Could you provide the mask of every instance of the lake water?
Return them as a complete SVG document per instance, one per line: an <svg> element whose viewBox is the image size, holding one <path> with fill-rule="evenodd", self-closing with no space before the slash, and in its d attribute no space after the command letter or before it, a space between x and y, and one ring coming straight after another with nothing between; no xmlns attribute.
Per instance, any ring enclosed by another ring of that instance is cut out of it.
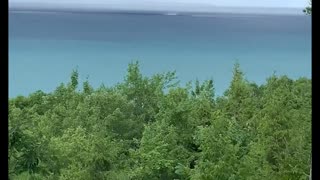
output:
<svg viewBox="0 0 320 180"><path fill-rule="evenodd" d="M40 89L46 92L52 91L62 82L68 82L72 70L78 67L81 82L89 75L89 80L94 87L98 87L101 83L110 86L124 79L128 63L134 60L139 60L143 74L148 75L155 73L176 70L182 85L190 80L214 78L216 93L220 96L229 85L232 77L233 64L238 60L248 80L261 84L275 71L279 75L287 75L292 78L297 78L302 76L311 78L311 17L302 15L290 15L216 14L209 17L185 15L187 16L162 15L90 13L36 12L26 12L10 11L9 16L9 97L14 97L18 95L26 95Z"/></svg>

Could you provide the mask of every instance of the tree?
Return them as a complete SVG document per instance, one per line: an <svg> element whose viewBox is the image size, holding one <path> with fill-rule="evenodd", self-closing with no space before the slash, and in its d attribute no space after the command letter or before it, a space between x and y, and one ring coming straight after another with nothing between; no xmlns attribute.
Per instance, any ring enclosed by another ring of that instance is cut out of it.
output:
<svg viewBox="0 0 320 180"><path fill-rule="evenodd" d="M258 85L246 79L238 64L234 65L232 81L223 96L215 97L213 79L202 82L196 81L193 88L192 82L185 86L179 86L174 71L150 76L143 76L137 62L129 64L127 76L123 82L111 87L102 86L96 89L91 86L87 79L83 84L83 91L77 91L79 72L73 71L68 85L60 84L53 92L47 93L38 91L26 96L20 96L9 99L9 142L8 147L9 179L27 179L80 179L149 180L174 179L205 180L218 179L222 180L303 179L310 177L311 167L311 79L301 78L294 80L286 76L270 76L265 84Z"/></svg>
<svg viewBox="0 0 320 180"><path fill-rule="evenodd" d="M310 0L309 5L309 6L304 9L303 12L308 15L311 15L312 13L312 1Z"/></svg>

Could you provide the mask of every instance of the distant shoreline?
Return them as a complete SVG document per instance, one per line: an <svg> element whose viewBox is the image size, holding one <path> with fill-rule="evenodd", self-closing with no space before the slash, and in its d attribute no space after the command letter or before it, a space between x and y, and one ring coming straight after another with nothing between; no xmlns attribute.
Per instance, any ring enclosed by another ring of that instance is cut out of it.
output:
<svg viewBox="0 0 320 180"><path fill-rule="evenodd" d="M171 12L149 11L138 11L110 10L78 10L67 9L69 10L63 9L65 10L59 9L56 10L52 9L11 9L10 8L9 13L63 13L84 14L82 13L91 14L117 14L138 15L144 15L157 16L161 15L166 16L180 16L201 17L217 17L219 16L228 14L229 15L234 15L239 17L250 16L304 16L304 14L281 14L261 13L229 12L215 12L209 13L187 12Z"/></svg>
<svg viewBox="0 0 320 180"><path fill-rule="evenodd" d="M126 9L106 8L70 8L62 7L64 8L33 7L9 7L9 12L28 13L36 12L43 13L90 13L113 14L121 14L144 15L155 15L184 16L182 15L201 17L210 17L219 14L224 14L247 15L255 15L259 16L270 15L282 15L299 16L304 15L302 9L290 8L246 8L244 11L244 8L217 8L214 10L209 11L203 10L205 11L177 10L172 11L166 10L130 10Z"/></svg>

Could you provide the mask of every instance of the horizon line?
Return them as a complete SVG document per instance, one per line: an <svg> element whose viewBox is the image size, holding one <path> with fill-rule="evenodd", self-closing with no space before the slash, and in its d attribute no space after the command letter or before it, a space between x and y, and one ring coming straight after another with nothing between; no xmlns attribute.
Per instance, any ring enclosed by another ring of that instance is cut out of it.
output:
<svg viewBox="0 0 320 180"><path fill-rule="evenodd" d="M124 8L90 7L65 7L33 6L12 6L8 8L9 12L20 11L32 11L53 12L51 11L58 12L94 12L117 13L115 12L124 13L148 13L152 14L161 13L202 13L206 14L219 13L223 13L246 14L273 14L294 15L303 15L303 8L291 7L247 7L225 6L211 6L210 9L200 9L196 10L186 9L169 9L171 10L163 9L150 9L136 8L138 9L132 8ZM264 9L266 11L260 11Z"/></svg>

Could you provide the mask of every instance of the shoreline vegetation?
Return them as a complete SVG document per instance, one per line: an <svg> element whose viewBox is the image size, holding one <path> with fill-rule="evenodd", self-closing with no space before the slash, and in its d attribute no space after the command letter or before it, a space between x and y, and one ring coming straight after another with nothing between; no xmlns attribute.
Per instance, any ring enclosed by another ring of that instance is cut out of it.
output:
<svg viewBox="0 0 320 180"><path fill-rule="evenodd" d="M221 97L215 97L215 86L212 80L190 82L185 86L179 86L175 72L169 72L146 77L141 74L138 61L130 64L123 82L111 87L102 86L96 89L91 86L88 80L79 85L79 74L77 70L72 71L69 84L60 84L51 94L38 91L26 96L20 96L9 99L9 179L19 180L32 179L60 179L97 180L101 179L126 180L188 179L192 180L233 179L239 180L282 179L309 179L311 168L311 79L307 78L291 79L286 76L271 75L264 84L260 85L247 81L238 63L234 65L232 78L229 87Z"/></svg>

